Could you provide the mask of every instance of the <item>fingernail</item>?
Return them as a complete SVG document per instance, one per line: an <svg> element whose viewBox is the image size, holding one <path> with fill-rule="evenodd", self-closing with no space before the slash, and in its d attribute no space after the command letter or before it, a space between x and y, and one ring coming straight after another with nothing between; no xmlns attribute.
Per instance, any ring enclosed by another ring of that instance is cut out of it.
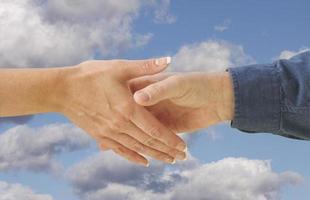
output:
<svg viewBox="0 0 310 200"><path fill-rule="evenodd" d="M183 143L179 143L176 148L179 150L184 152L187 148L185 144Z"/></svg>
<svg viewBox="0 0 310 200"><path fill-rule="evenodd" d="M176 158L179 160L185 160L186 159L186 155L187 154L183 153L180 152L176 154Z"/></svg>
<svg viewBox="0 0 310 200"><path fill-rule="evenodd" d="M172 58L170 56L166 58L166 61L168 65L171 63Z"/></svg>
<svg viewBox="0 0 310 200"><path fill-rule="evenodd" d="M165 157L164 160L169 163L172 164L176 163L175 162L175 159L174 159L170 157Z"/></svg>
<svg viewBox="0 0 310 200"><path fill-rule="evenodd" d="M149 163L147 162L148 163L144 163L145 167L149 167Z"/></svg>
<svg viewBox="0 0 310 200"><path fill-rule="evenodd" d="M141 91L139 92L138 92L134 94L135 98L139 99L140 101L145 102L149 101L150 98L148 94L142 91Z"/></svg>
<svg viewBox="0 0 310 200"><path fill-rule="evenodd" d="M162 58L159 58L155 60L155 63L157 66L168 65L171 63L171 57L166 57Z"/></svg>

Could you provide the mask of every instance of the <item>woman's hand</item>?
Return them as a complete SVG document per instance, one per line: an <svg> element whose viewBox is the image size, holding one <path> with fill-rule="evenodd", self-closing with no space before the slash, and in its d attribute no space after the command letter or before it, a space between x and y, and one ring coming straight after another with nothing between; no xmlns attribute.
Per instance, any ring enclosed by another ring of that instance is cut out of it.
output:
<svg viewBox="0 0 310 200"><path fill-rule="evenodd" d="M137 78L130 81L131 90L134 94L134 99L139 104L147 107L162 123L175 132L188 132L197 130L202 128L206 128L211 125L224 121L233 119L234 109L234 98L232 81L228 72L204 73L194 72L192 73L179 74L173 73L159 74Z"/></svg>
<svg viewBox="0 0 310 200"><path fill-rule="evenodd" d="M134 102L130 89L128 85L128 80L141 76L154 74L164 70L169 63L168 57L160 59L155 59L136 61L123 60L95 61L87 61L77 65L75 71L66 78L63 102L64 106L61 111L69 119L96 139L98 143L107 146L120 155L125 157L130 160L145 165L149 164L147 160L142 154L170 163L174 162L175 158L180 159L185 159L185 152L186 146L182 139L169 129L163 125L148 111L143 107Z"/></svg>

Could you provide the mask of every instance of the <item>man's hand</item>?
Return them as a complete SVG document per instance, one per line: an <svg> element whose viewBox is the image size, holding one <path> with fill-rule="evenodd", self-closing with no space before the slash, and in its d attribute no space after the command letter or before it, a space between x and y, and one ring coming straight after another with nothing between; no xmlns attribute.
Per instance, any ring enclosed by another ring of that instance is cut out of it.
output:
<svg viewBox="0 0 310 200"><path fill-rule="evenodd" d="M131 90L134 92L134 99L139 104L147 107L162 123L175 132L188 132L207 127L220 122L233 119L234 109L234 98L232 81L228 72L204 73L196 73L174 74L160 74L137 78L130 81Z"/></svg>
<svg viewBox="0 0 310 200"><path fill-rule="evenodd" d="M64 106L61 111L69 119L96 139L100 145L107 146L120 155L125 157L130 160L145 165L149 164L147 160L142 154L170 163L174 162L175 158L180 159L185 159L185 152L186 146L182 139L169 129L163 125L148 111L144 107L137 104L134 100L127 81L141 76L154 74L164 70L169 63L168 57L161 59L155 59L136 61L123 60L97 61L87 61L77 65L75 71L65 79L63 98Z"/></svg>

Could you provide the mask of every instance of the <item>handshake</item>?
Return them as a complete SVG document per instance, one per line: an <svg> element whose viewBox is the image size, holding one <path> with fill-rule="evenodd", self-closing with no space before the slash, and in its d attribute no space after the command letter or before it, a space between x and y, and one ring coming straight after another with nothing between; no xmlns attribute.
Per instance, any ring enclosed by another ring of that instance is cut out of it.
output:
<svg viewBox="0 0 310 200"><path fill-rule="evenodd" d="M171 62L170 56L156 59L142 60L101 60L87 61L70 68L70 73L65 73L57 89L59 95L55 99L59 102L57 110L71 121L84 130L94 138L102 150L110 149L129 160L143 165L148 166L147 156L169 163L174 163L176 159L181 160L186 160L186 144L177 133L194 131L224 121L233 119L234 109L234 98L232 81L228 72L216 72L168 73L162 72Z"/></svg>

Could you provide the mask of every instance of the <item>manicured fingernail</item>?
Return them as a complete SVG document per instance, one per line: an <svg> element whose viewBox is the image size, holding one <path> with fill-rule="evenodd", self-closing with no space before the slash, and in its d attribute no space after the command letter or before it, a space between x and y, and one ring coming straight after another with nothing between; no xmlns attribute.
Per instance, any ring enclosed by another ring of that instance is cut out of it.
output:
<svg viewBox="0 0 310 200"><path fill-rule="evenodd" d="M185 156L183 160L187 160L187 154L185 152Z"/></svg>
<svg viewBox="0 0 310 200"><path fill-rule="evenodd" d="M165 157L164 159L167 163L174 164L175 163L175 159L174 159L170 157Z"/></svg>
<svg viewBox="0 0 310 200"><path fill-rule="evenodd" d="M185 144L183 143L179 143L176 148L179 150L184 152L187 148Z"/></svg>
<svg viewBox="0 0 310 200"><path fill-rule="evenodd" d="M176 154L176 158L179 160L185 160L186 159L186 155L187 154L183 153L180 152Z"/></svg>
<svg viewBox="0 0 310 200"><path fill-rule="evenodd" d="M135 93L134 96L136 99L139 99L139 101L145 102L149 101L150 98L148 94L142 91Z"/></svg>
<svg viewBox="0 0 310 200"><path fill-rule="evenodd" d="M171 57L166 57L162 58L159 58L155 60L155 64L158 66L167 65L171 63Z"/></svg>
<svg viewBox="0 0 310 200"><path fill-rule="evenodd" d="M171 63L172 58L170 56L166 58L167 60L166 61L168 65Z"/></svg>

